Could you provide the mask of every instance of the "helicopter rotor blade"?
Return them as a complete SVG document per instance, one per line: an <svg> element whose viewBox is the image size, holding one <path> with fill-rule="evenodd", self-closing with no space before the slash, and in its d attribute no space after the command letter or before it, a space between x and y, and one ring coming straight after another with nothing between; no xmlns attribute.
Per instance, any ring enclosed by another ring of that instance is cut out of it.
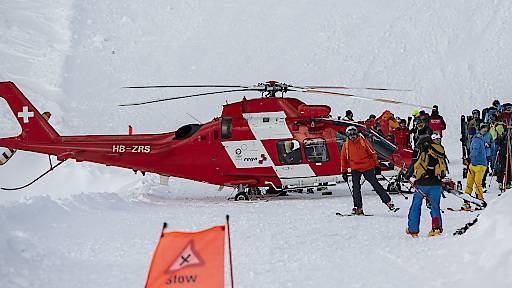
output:
<svg viewBox="0 0 512 288"><path fill-rule="evenodd" d="M299 88L308 89L335 89L356 90L363 90L384 91L391 91L408 92L412 92L415 90L405 89L384 88L370 87L358 87L338 86L304 86Z"/></svg>
<svg viewBox="0 0 512 288"><path fill-rule="evenodd" d="M394 100L382 98L374 98L363 96L345 93L341 93L314 89L289 89L290 91L294 91L306 93L310 93L323 94L341 96L349 97L368 101L373 101L385 103L395 104L408 106L413 107L418 107L428 109L432 109L432 107L418 104L413 104L411 103Z"/></svg>
<svg viewBox="0 0 512 288"><path fill-rule="evenodd" d="M150 85L146 86L129 86L123 87L121 88L130 89L144 89L165 88L249 88L249 86L235 85Z"/></svg>
<svg viewBox="0 0 512 288"><path fill-rule="evenodd" d="M173 97L166 98L148 101L132 103L122 104L118 105L123 107L127 106L133 106L142 105L173 100L203 96L216 94L229 93L235 92L252 91L260 91L260 89L250 88L245 88L243 89L236 89L219 91L202 93L188 95Z"/></svg>

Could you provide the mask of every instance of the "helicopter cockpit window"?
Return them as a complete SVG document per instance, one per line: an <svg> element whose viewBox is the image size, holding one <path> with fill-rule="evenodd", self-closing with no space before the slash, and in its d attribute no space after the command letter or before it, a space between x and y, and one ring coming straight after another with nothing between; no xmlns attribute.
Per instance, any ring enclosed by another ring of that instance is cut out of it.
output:
<svg viewBox="0 0 512 288"><path fill-rule="evenodd" d="M279 161L285 165L298 164L302 162L302 156L299 142L296 140L285 140L277 142L277 150Z"/></svg>
<svg viewBox="0 0 512 288"><path fill-rule="evenodd" d="M228 117L224 118L222 118L221 125L221 138L224 139L230 139L232 136L232 118Z"/></svg>
<svg viewBox="0 0 512 288"><path fill-rule="evenodd" d="M304 140L304 147L305 155L308 161L314 163L321 162L325 162L329 160L329 156L327 148L327 145L325 140L321 138L316 138L314 139L308 139Z"/></svg>
<svg viewBox="0 0 512 288"><path fill-rule="evenodd" d="M341 152L342 150L343 145L345 142L347 138L344 134L340 132L336 132L336 142L338 146L339 151Z"/></svg>

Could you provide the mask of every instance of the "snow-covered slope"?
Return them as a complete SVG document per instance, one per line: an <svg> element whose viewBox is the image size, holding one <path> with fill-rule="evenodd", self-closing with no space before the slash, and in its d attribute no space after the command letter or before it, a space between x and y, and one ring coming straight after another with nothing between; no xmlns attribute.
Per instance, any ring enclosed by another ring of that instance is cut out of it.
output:
<svg viewBox="0 0 512 288"><path fill-rule="evenodd" d="M41 111L52 111L51 122L61 134L126 133L128 125L134 126L136 132L159 132L173 130L193 120L186 112L205 122L219 115L222 103L236 101L245 95L237 94L127 108L116 107L120 103L184 94L189 90L129 91L119 87L138 84L251 84L272 79L294 84L339 84L355 86L375 86L415 89L414 93L397 93L354 91L362 95L382 97L439 106L449 125L444 141L452 160L460 158L458 123L460 114L489 105L494 98L508 99L512 88L512 3L508 1L427 1L409 0L387 1L203 1L193 0L171 1L109 1L33 0L0 2L0 81L13 80ZM402 235L409 202L396 198L402 209L396 217L385 214L371 192L366 197L366 207L378 215L372 218L343 221L332 219L333 212L340 209L349 210L351 202L344 187L337 188L338 197L315 200L276 201L256 204L229 203L224 200L229 191L217 192L216 187L175 179L169 191L156 185L156 176L135 176L129 171L84 163L69 162L27 190L0 193L0 287L41 286L45 287L142 286L149 257L162 221L167 221L176 229L195 229L218 223L227 211L234 216L236 280L243 287L310 287L313 283L325 287L409 287L430 281L435 288L447 285L471 287L492 277L496 287L508 287L512 279L505 273L511 269L511 245L505 241L512 235L507 209L512 200L508 195L491 204L474 230L462 238L410 239ZM25 184L47 168L46 156L19 152L6 166L0 167L0 187L10 187ZM400 116L410 115L411 108L334 97L293 95L308 103L331 105L336 116L351 108L358 119L390 109ZM13 135L18 131L10 111L0 101L0 136ZM452 231L471 219L475 215L446 213L446 229ZM460 161L452 161L452 172L459 171ZM459 205L455 199L448 199L447 205ZM51 195L23 200L33 195Z"/></svg>

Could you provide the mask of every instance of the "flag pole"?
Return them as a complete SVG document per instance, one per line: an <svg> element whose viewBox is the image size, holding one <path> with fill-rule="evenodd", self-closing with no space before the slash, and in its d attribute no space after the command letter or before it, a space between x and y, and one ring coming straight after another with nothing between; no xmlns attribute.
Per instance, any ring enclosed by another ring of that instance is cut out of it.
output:
<svg viewBox="0 0 512 288"><path fill-rule="evenodd" d="M160 238L161 236L161 239L164 235L164 232L167 227L167 223L165 222L164 221L163 226L161 232Z"/></svg>
<svg viewBox="0 0 512 288"><path fill-rule="evenodd" d="M233 271L232 258L231 241L230 232L229 215L226 215L227 230L228 238L228 248L229 252L230 270L231 284L231 288L234 288L234 282Z"/></svg>
<svg viewBox="0 0 512 288"><path fill-rule="evenodd" d="M149 281L149 277L151 274L151 269L155 260L155 256L158 249L158 247L160 244L161 240L164 236L164 232L167 227L167 223L165 222L164 221L162 228L159 241L158 242L154 252L153 253L152 259L150 265L148 272L148 274L145 286L143 287L147 287Z"/></svg>

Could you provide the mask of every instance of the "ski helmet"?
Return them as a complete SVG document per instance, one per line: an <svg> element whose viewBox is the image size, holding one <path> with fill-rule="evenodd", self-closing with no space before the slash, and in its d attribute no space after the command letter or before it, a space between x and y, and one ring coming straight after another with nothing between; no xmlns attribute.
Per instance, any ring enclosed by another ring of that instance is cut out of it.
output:
<svg viewBox="0 0 512 288"><path fill-rule="evenodd" d="M496 99L496 101L495 99L492 104L495 108L496 107L500 106L500 101Z"/></svg>
<svg viewBox="0 0 512 288"><path fill-rule="evenodd" d="M345 134L348 136L346 137L356 136L357 134L357 128L354 126L350 126L346 129Z"/></svg>
<svg viewBox="0 0 512 288"><path fill-rule="evenodd" d="M472 112L472 114L479 114L480 116L480 111L478 109L474 109Z"/></svg>
<svg viewBox="0 0 512 288"><path fill-rule="evenodd" d="M480 124L479 129L481 130L485 128L487 128L488 130L489 126L488 123L484 122Z"/></svg>
<svg viewBox="0 0 512 288"><path fill-rule="evenodd" d="M420 112L417 108L416 111L415 109L412 113L412 116L415 117L419 116Z"/></svg>
<svg viewBox="0 0 512 288"><path fill-rule="evenodd" d="M440 134L436 132L435 132L431 135L431 139L434 140L438 139L442 139L442 138L441 134Z"/></svg>

